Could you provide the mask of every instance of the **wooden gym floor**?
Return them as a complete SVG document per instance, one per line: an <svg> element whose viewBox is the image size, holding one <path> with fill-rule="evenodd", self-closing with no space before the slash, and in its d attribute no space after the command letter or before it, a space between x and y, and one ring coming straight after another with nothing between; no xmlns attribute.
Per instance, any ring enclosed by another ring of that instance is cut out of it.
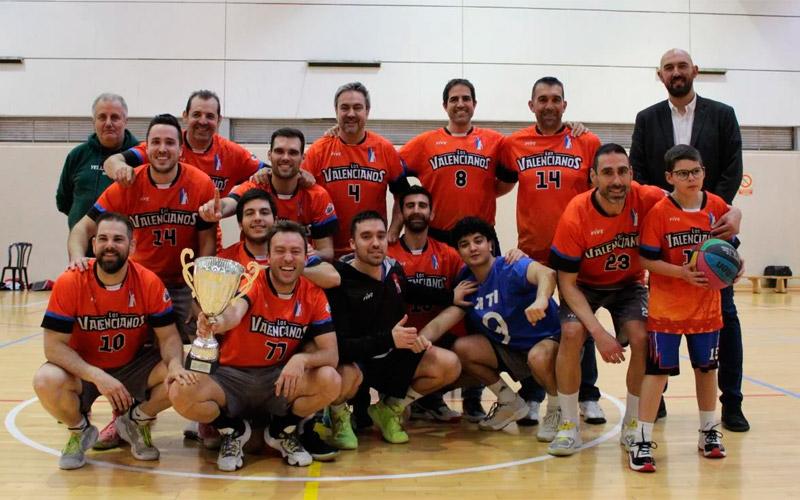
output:
<svg viewBox="0 0 800 500"><path fill-rule="evenodd" d="M800 461L796 424L800 418L800 379L796 378L800 345L800 293L752 295L746 288L736 293L744 333L745 353L744 409L753 430L740 434L724 431L728 457L717 461L701 458L696 449L697 416L693 379L688 361L682 362L683 375L672 379L667 397L669 416L656 426L658 472L649 476L628 471L625 457L618 443L618 429L625 398L624 367L601 364L599 385L605 395L601 402L609 421L605 426L584 426L583 435L590 447L570 458L551 458L546 453L546 445L535 441L536 428L518 429L515 424L498 433L484 432L469 424L411 424L411 442L406 445L387 445L374 432L360 437L361 446L357 452L343 452L336 461L303 468L288 468L273 452L247 456L245 468L235 473L220 473L215 468L216 455L182 439L183 420L170 409L161 415L154 431L155 444L162 450L160 463L137 463L126 448L103 452L89 452L90 463L81 470L67 472L57 469L57 454L66 441L67 433L36 401L31 385L32 373L44 361L40 323L49 293L0 292L0 409L5 425L0 434L0 478L3 498L217 498L225 496L291 499L366 498L457 498L461 499L568 498L596 497L601 498L769 498L798 496L796 476ZM93 422L101 428L107 421L111 410L102 397L94 407Z"/></svg>

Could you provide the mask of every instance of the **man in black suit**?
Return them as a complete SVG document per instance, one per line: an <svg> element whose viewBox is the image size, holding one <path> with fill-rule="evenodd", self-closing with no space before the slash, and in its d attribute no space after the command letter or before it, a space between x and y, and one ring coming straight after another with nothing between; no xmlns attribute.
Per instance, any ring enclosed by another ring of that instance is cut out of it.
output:
<svg viewBox="0 0 800 500"><path fill-rule="evenodd" d="M725 104L698 96L693 89L693 81L699 71L687 52L680 49L671 49L662 56L658 72L659 77L669 93L669 98L637 113L629 160L634 168L634 179L643 184L654 184L671 191L671 186L666 182L664 153L675 144L690 144L700 151L705 169L704 189L718 195L731 204L742 180L742 144L740 130L733 108ZM743 355L740 324L733 297L733 287L728 287L721 292L724 327L720 333L718 382L721 392L723 426L732 431L741 432L749 431L749 424L741 410L743 396L741 392ZM711 234L720 234L729 229L721 226Z"/></svg>

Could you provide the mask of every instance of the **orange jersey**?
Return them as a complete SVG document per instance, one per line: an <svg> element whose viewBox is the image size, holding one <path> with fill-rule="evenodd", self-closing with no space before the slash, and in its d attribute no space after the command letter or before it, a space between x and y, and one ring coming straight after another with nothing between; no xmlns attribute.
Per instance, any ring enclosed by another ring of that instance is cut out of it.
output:
<svg viewBox="0 0 800 500"><path fill-rule="evenodd" d="M699 211L684 211L671 196L658 202L644 219L641 232L640 254L647 259L658 260L681 266L688 263L693 248L710 237L711 226L729 210L725 200L705 191L703 202ZM722 329L720 291L693 286L680 278L675 278L650 272L650 293L647 329L651 331L674 333L706 333Z"/></svg>
<svg viewBox="0 0 800 500"><path fill-rule="evenodd" d="M107 211L118 212L129 216L134 227L134 237L137 243L136 250L130 258L154 272L169 286L183 284L180 254L184 248L198 249L198 231L215 227L213 223L207 223L198 216L198 209L206 201L214 197L214 186L209 177L198 169L187 164L179 164L177 177L169 186L163 189L154 184L149 174L149 164L135 168L135 179L132 186L125 188L116 183L108 187L99 198L87 215L94 220L102 213Z"/></svg>
<svg viewBox="0 0 800 500"><path fill-rule="evenodd" d="M406 279L410 282L433 288L444 289L451 289L455 287L455 279L463 263L458 253L450 246L429 237L424 248L419 251L413 251L407 247L402 237L388 246L387 255L397 261L403 269ZM407 304L409 319L407 325L421 329L444 308L440 306L422 305L415 305Z"/></svg>
<svg viewBox="0 0 800 500"><path fill-rule="evenodd" d="M239 241L222 250L217 253L218 257L235 261L246 267L250 262L254 261L263 266L268 265L268 255L259 256L253 255L247 248L244 241Z"/></svg>
<svg viewBox="0 0 800 500"><path fill-rule="evenodd" d="M440 230L450 230L462 217L477 216L494 225L496 210L495 183L497 179L511 183L516 182L516 175L497 163L503 135L490 129L473 128L466 136L452 136L446 127L426 132L412 139L400 149L400 155L405 163L409 175L417 177L425 188L432 194L435 220L431 222L433 228Z"/></svg>
<svg viewBox="0 0 800 500"><path fill-rule="evenodd" d="M317 140L308 150L302 167L316 177L317 183L329 192L339 218L342 222L338 232L334 236L334 246L336 257L351 252L349 241L351 237L349 225L354 216L362 211L374 210L386 218L387 187L395 191L395 183L405 176L400 156L390 142L375 133L367 132L364 141L355 145L347 145L338 137L325 136Z"/></svg>
<svg viewBox="0 0 800 500"><path fill-rule="evenodd" d="M277 365L285 363L304 341L326 333L333 332L334 328L327 299L323 291L305 278L300 278L293 293L288 297L279 296L271 284L268 268L259 278L246 297L251 307L240 323L224 335L220 353L220 364L227 366L242 367L259 367Z"/></svg>
<svg viewBox="0 0 800 500"><path fill-rule="evenodd" d="M597 136L588 132L578 137L571 136L572 130L566 127L554 135L541 135L535 125L516 132L505 139L500 152L500 163L516 171L519 177L516 214L518 233L518 247L534 259L543 262L548 261L550 247L561 215L572 198L590 188L589 171L596 151L601 144Z"/></svg>
<svg viewBox="0 0 800 500"><path fill-rule="evenodd" d="M91 365L105 369L119 368L130 363L147 341L151 339L150 327L163 327L174 323L172 302L163 284L154 273L134 262L129 261L127 275L119 288L114 290L107 289L97 278L94 259L90 259L88 271L66 271L55 282L41 326L46 329L70 335L69 346L77 352L82 359Z"/></svg>
<svg viewBox="0 0 800 500"><path fill-rule="evenodd" d="M338 218L331 198L326 189L317 184L306 188L298 186L294 194L288 195L277 194L271 184L257 184L247 180L233 189L228 196L238 202L243 194L252 189L262 189L272 196L276 204L277 214L274 214L276 220L286 219L291 220L305 226L311 239L321 239L333 235L338 228Z"/></svg>
<svg viewBox="0 0 800 500"><path fill-rule="evenodd" d="M557 270L578 274L577 282L582 285L595 288L621 288L632 282L643 280L643 270L640 264L638 252L641 223L648 212L665 194L660 188L653 186L643 186L633 181L622 211L619 215L608 215L594 198L595 190L582 193L569 202L558 224L551 248L550 266Z"/></svg>
<svg viewBox="0 0 800 500"><path fill-rule="evenodd" d="M197 167L209 176L220 193L224 198L238 184L247 180L260 168L266 165L242 146L217 134L213 136L212 142L208 149L202 152L195 152L189 146L184 132L183 146L179 161ZM124 154L129 164L141 165L148 162L146 142L142 142Z"/></svg>

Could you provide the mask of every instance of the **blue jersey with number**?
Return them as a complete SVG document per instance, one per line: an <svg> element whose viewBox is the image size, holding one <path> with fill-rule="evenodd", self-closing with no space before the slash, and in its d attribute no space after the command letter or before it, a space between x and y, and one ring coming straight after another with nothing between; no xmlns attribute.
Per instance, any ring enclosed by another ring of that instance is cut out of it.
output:
<svg viewBox="0 0 800 500"><path fill-rule="evenodd" d="M558 306L551 297L546 316L533 325L527 320L524 310L536 300L537 288L527 280L527 268L534 260L525 257L513 264L508 264L503 257L497 257L486 280L480 284L476 293L466 298L474 303L474 307L467 309L467 320L471 326L485 335L493 342L506 345L517 350L529 350L541 339L560 336L560 324L558 316ZM467 280L477 281L473 273L466 266L460 274L458 281Z"/></svg>

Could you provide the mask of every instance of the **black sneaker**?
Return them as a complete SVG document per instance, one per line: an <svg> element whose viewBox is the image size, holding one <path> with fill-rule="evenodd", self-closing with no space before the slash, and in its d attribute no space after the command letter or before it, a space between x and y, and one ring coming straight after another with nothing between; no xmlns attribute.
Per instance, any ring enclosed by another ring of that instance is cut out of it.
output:
<svg viewBox="0 0 800 500"><path fill-rule="evenodd" d="M322 462L333 461L338 454L339 450L323 441L314 429L316 419L311 419L303 425L302 432L299 436L299 441L309 454L316 460Z"/></svg>
<svg viewBox="0 0 800 500"><path fill-rule="evenodd" d="M480 399L476 398L465 398L462 403L463 413L463 418L472 423L477 423L485 419L487 415L483 407Z"/></svg>
<svg viewBox="0 0 800 500"><path fill-rule="evenodd" d="M750 426L748 421L743 414L740 406L728 406L722 405L722 424L724 428L733 432L746 432L750 430Z"/></svg>
<svg viewBox="0 0 800 500"><path fill-rule="evenodd" d="M658 411L656 417L656 421L660 419L665 418L667 415L667 411L664 399L662 395L659 405Z"/></svg>

